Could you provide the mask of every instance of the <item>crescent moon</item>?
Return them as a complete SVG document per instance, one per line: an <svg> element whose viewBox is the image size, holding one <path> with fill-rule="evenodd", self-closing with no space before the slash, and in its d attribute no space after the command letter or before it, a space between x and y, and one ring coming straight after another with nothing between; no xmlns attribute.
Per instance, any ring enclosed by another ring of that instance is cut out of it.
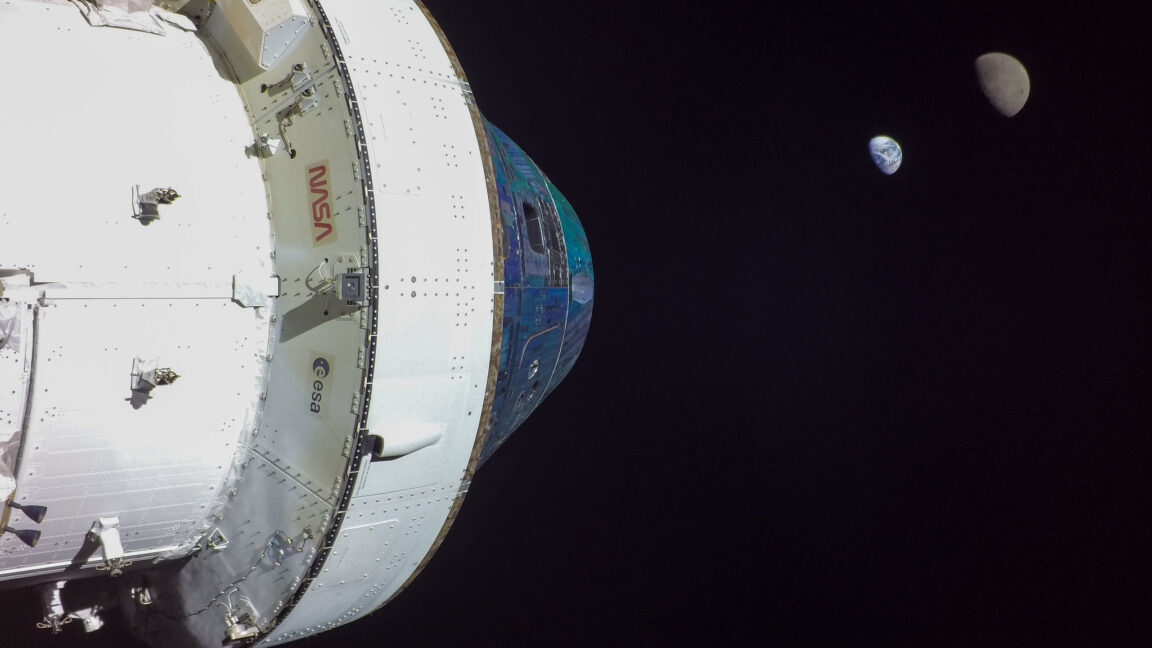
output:
<svg viewBox="0 0 1152 648"><path fill-rule="evenodd" d="M975 67L981 90L996 110L1006 117L1014 117L1024 106L1030 93L1030 81L1025 67L1015 58L1003 53L987 53L975 59Z"/></svg>

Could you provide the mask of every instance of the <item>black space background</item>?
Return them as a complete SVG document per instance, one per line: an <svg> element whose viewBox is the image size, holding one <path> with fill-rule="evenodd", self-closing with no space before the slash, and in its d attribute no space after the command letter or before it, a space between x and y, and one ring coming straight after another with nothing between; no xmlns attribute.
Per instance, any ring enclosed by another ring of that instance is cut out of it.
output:
<svg viewBox="0 0 1152 648"><path fill-rule="evenodd" d="M526 149L576 206L591 240L597 283L596 311L584 354L566 381L477 475L462 513L436 557L405 594L369 618L297 644L300 648L342 645L680 645L1145 646L1152 642L1152 441L1152 336L1151 9L1117 2L830 4L799 2L537 2L424 0L449 36L485 114ZM1028 66L1033 88L1027 106L1012 120L998 115L979 92L971 62L984 51L1007 51ZM904 146L904 167L888 178L871 166L866 142L884 132ZM112 627L93 643L122 643Z"/></svg>

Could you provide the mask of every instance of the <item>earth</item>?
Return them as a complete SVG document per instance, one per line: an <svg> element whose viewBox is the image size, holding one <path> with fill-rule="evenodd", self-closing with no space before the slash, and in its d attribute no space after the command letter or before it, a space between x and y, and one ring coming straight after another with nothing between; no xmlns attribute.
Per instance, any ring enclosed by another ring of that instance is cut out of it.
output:
<svg viewBox="0 0 1152 648"><path fill-rule="evenodd" d="M902 150L896 141L886 136L876 136L869 141L869 149L873 162L884 174L891 175L898 170L902 161Z"/></svg>

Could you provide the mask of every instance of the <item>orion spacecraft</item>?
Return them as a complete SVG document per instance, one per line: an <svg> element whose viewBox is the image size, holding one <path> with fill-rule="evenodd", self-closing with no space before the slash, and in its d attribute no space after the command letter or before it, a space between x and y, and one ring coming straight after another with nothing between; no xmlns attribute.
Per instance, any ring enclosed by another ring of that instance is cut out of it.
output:
<svg viewBox="0 0 1152 648"><path fill-rule="evenodd" d="M568 374L583 347L593 307L594 275L586 235L570 204L525 152L481 115L461 67L440 28L418 0L5 0L0 3L0 42L10 91L0 108L0 492L0 587L39 596L44 616L28 621L56 633L72 622L94 632L114 613L145 643L164 646L276 645L349 623L384 605L418 574L447 533L477 469Z"/></svg>

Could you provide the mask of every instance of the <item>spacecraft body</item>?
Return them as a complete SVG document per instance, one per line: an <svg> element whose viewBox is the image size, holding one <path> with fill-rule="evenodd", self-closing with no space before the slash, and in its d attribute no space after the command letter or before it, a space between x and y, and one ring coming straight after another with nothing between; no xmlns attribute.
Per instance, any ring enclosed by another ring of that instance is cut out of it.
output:
<svg viewBox="0 0 1152 648"><path fill-rule="evenodd" d="M446 534L478 465L492 454L569 372L583 345L592 312L594 277L586 236L570 204L518 146L481 116L452 49L424 7L415 0L13 0L0 4L0 51L8 65L8 86L36 99L0 104L0 177L0 489L6 533L0 534L0 588L36 588L45 606L40 625L51 632L76 619L92 631L113 606L144 641L163 645L279 644L355 620L383 605L414 578Z"/></svg>

